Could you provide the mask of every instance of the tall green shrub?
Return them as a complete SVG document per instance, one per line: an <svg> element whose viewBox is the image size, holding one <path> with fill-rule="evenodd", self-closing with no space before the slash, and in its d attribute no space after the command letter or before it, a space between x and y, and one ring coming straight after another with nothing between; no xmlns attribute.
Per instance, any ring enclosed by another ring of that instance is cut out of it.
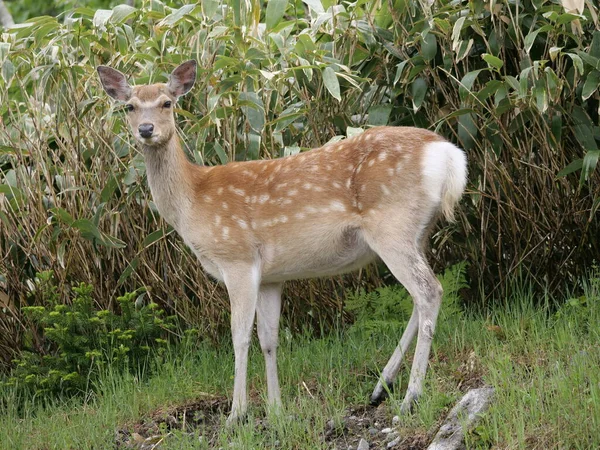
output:
<svg viewBox="0 0 600 450"><path fill-rule="evenodd" d="M121 5L109 10L77 9L60 21L51 17L36 18L3 34L0 44L0 120L0 278L11 303L0 315L0 354L7 356L19 344L25 324L20 319L21 308L37 300L27 294L37 271L53 270L63 297L75 279L94 284L97 301L110 308L116 295L144 284L153 300L199 326L202 333L215 335L226 322L227 299L223 291L207 278L191 253L158 216L146 186L144 164L129 135L121 112L101 91L94 68L103 63L123 70L137 83L163 81L175 65L193 56L200 64L198 83L177 109L185 145L193 161L213 165L235 160L279 157L322 144L355 128L376 125L414 125L433 128L465 148L469 156L470 182L455 225L441 227L434 236L433 255L439 269L452 261L469 260L470 285L485 296L502 295L506 279L517 272L531 277L541 289L555 290L579 278L585 265L599 255L597 210L600 186L596 166L600 133L598 126L600 38L596 7L588 2L582 15L566 13L561 5L547 0L497 3L438 1L430 8L413 1L339 3L271 0L265 10L259 2L220 2L210 0L173 9L153 0L139 9ZM333 320L341 313L345 290L339 279L290 284L287 290L297 300L285 303L291 327L308 319ZM374 278L363 273L345 279L357 287Z"/></svg>

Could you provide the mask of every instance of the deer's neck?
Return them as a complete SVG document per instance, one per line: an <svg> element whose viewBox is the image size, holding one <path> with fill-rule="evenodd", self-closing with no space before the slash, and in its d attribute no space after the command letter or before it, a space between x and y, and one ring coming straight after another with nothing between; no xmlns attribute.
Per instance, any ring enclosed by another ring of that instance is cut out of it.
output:
<svg viewBox="0 0 600 450"><path fill-rule="evenodd" d="M193 198L193 172L196 167L187 159L177 137L173 136L164 147L144 147L147 176L153 199L162 217L177 230L181 228L183 219L192 206Z"/></svg>

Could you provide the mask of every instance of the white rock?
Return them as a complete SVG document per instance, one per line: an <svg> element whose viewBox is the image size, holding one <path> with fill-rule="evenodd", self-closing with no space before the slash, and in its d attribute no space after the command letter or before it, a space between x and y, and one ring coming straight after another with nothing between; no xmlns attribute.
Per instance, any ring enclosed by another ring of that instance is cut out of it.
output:
<svg viewBox="0 0 600 450"><path fill-rule="evenodd" d="M370 447L368 442L365 439L361 438L358 445L357 450L369 450Z"/></svg>

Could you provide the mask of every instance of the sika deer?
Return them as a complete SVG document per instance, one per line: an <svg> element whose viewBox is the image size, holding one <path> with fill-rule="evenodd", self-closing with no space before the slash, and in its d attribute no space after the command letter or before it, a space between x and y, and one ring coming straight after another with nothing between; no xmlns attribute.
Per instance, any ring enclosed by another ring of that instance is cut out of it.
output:
<svg viewBox="0 0 600 450"><path fill-rule="evenodd" d="M430 131L406 127L375 127L360 135L307 152L274 160L235 162L220 166L204 167L192 164L186 157L179 142L172 108L179 97L192 89L196 76L196 61L188 61L175 69L167 83L131 87L122 73L105 66L98 67L99 76L108 95L126 103L127 116L136 140L141 144L146 161L148 182L155 202L162 216L173 226L196 255L207 272L225 284L230 298L232 333L235 357L235 376L232 408L228 424L244 416L247 409L246 381L248 352L255 314L257 318L258 334L266 365L269 404L278 408L281 403L276 362L282 285L287 280L334 275L357 269L379 257L413 297L414 309L398 346L384 369L371 397L371 403L379 403L397 375L403 356L417 334L417 343L407 391L401 409L408 411L422 392L431 344L442 296L442 289L424 256L424 248L433 224L441 213L449 220L453 220L453 208L460 198L466 184L466 158L462 150Z"/></svg>

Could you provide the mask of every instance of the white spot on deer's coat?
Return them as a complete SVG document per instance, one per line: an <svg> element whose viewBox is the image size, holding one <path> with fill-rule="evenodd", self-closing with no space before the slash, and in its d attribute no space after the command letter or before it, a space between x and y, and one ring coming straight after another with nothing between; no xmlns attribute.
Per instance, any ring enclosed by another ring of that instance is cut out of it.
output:
<svg viewBox="0 0 600 450"><path fill-rule="evenodd" d="M227 203L223 202L222 204L222 208L226 210L230 208L229 207Z"/></svg>
<svg viewBox="0 0 600 450"><path fill-rule="evenodd" d="M222 194L224 189L222 188L224 187L219 187L217 190L217 194L220 195Z"/></svg>
<svg viewBox="0 0 600 450"><path fill-rule="evenodd" d="M309 213L317 213L318 211L318 209L312 206L307 206L305 209L306 212Z"/></svg>
<svg viewBox="0 0 600 450"><path fill-rule="evenodd" d="M305 183L303 186L304 189L306 190L310 190L312 188L312 184L310 183Z"/></svg>
<svg viewBox="0 0 600 450"><path fill-rule="evenodd" d="M386 196L391 194L391 193L387 186L382 184L380 187L383 194L386 195Z"/></svg>
<svg viewBox="0 0 600 450"><path fill-rule="evenodd" d="M306 217L305 214L301 213L296 213L295 216L297 219L304 219Z"/></svg>
<svg viewBox="0 0 600 450"><path fill-rule="evenodd" d="M395 173L394 169L392 168L388 168L387 171L389 176L393 176Z"/></svg>
<svg viewBox="0 0 600 450"><path fill-rule="evenodd" d="M385 152L380 152L377 159L380 161L384 161L387 157L387 153Z"/></svg>
<svg viewBox="0 0 600 450"><path fill-rule="evenodd" d="M205 201L210 203L213 200L211 196L205 196L204 199Z"/></svg>
<svg viewBox="0 0 600 450"><path fill-rule="evenodd" d="M269 199L271 197L267 194L264 194L260 196L258 200L259 203L262 204L266 203Z"/></svg>
<svg viewBox="0 0 600 450"><path fill-rule="evenodd" d="M251 222L251 227L252 229L256 229L257 228L257 224L254 220L252 221Z"/></svg>
<svg viewBox="0 0 600 450"><path fill-rule="evenodd" d="M242 189L236 188L230 185L229 187L228 185L228 190L236 194L237 195L243 196L245 195L245 191Z"/></svg>
<svg viewBox="0 0 600 450"><path fill-rule="evenodd" d="M338 211L345 212L346 210L346 208L343 203L337 200L333 200L335 201L331 201L330 206L333 211Z"/></svg>
<svg viewBox="0 0 600 450"><path fill-rule="evenodd" d="M284 223L288 222L288 217L284 215L282 216L280 216L278 220L279 220L280 223Z"/></svg>
<svg viewBox="0 0 600 450"><path fill-rule="evenodd" d="M372 167L375 161L376 160L372 159L368 162L368 167Z"/></svg>
<svg viewBox="0 0 600 450"><path fill-rule="evenodd" d="M298 190L297 189L293 189L289 191L288 190L288 195L291 196L295 196L298 192Z"/></svg>
<svg viewBox="0 0 600 450"><path fill-rule="evenodd" d="M247 222L241 219L238 219L237 222L239 226L243 229L248 229L248 226Z"/></svg>
<svg viewBox="0 0 600 450"><path fill-rule="evenodd" d="M348 190L351 186L352 180L352 178L348 178L348 180L346 182L346 188L348 188Z"/></svg>
<svg viewBox="0 0 600 450"><path fill-rule="evenodd" d="M342 185L336 181L335 180L332 184L333 187L338 188L338 189L342 187Z"/></svg>
<svg viewBox="0 0 600 450"><path fill-rule="evenodd" d="M218 215L216 216L215 217L215 226L220 226L222 218L220 218L222 217Z"/></svg>
<svg viewBox="0 0 600 450"><path fill-rule="evenodd" d="M229 227L223 227L222 231L222 235L223 239L227 239L229 235Z"/></svg>

